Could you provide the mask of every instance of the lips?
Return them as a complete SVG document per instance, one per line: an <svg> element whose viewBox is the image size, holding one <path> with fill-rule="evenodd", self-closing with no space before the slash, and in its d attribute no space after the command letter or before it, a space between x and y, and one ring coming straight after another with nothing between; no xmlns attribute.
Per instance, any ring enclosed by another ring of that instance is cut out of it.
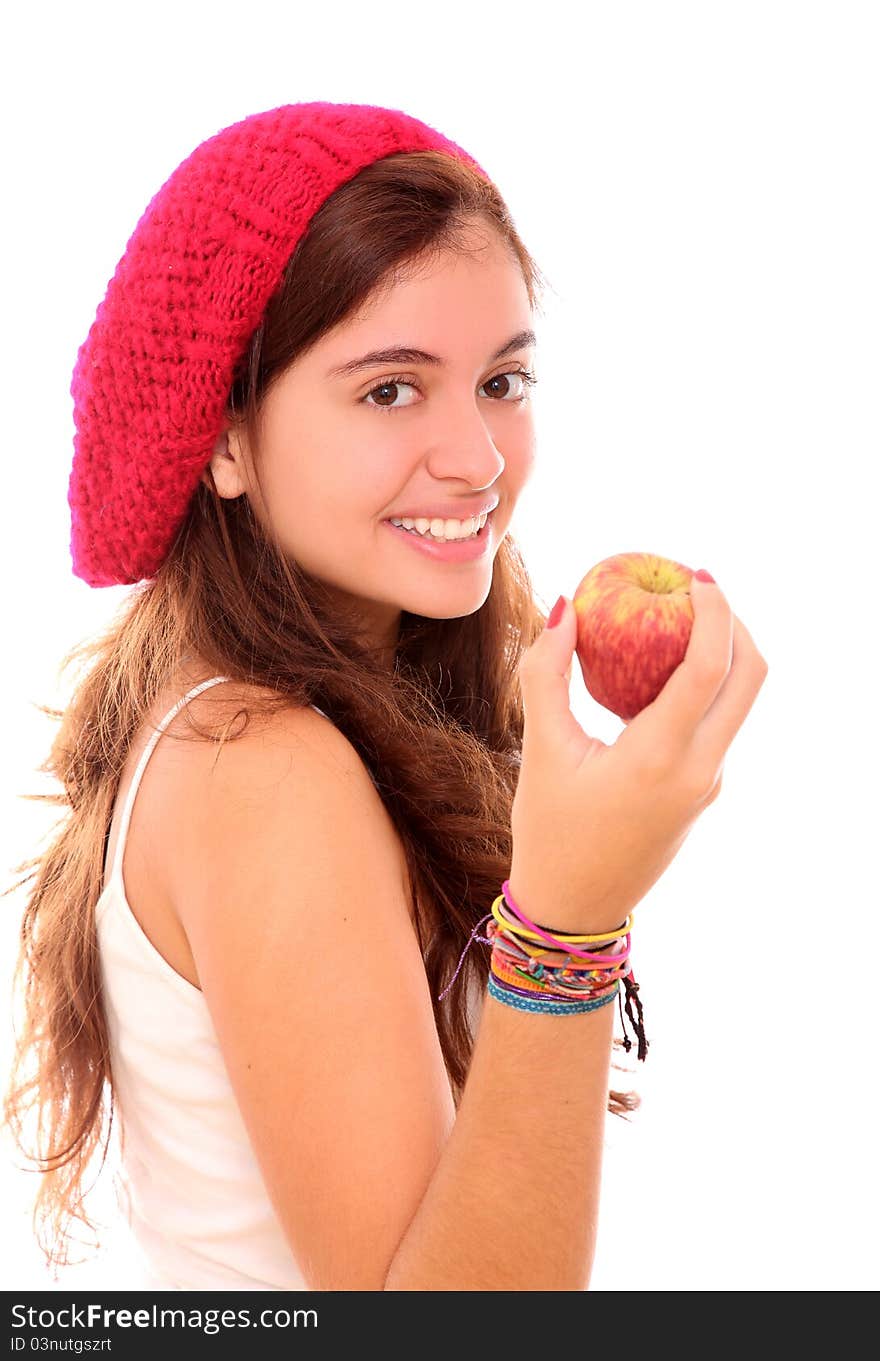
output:
<svg viewBox="0 0 880 1361"><path fill-rule="evenodd" d="M403 526L395 526L388 520L382 522L401 542L410 546L411 551L435 560L449 564L465 563L481 558L487 554L492 540L490 529L494 519L490 513L483 527L477 534L464 539L434 540L430 534L423 535L408 531Z"/></svg>

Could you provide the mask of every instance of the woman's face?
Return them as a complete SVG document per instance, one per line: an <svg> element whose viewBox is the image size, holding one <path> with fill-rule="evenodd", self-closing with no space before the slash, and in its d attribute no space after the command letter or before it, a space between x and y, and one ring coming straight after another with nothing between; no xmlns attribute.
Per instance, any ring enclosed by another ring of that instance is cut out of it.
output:
<svg viewBox="0 0 880 1361"><path fill-rule="evenodd" d="M429 618L457 618L478 610L489 594L494 558L534 461L534 425L528 383L518 374L531 371L534 351L530 302L520 267L493 233L470 230L467 254L446 253L407 281L400 281L356 317L335 328L292 364L266 395L260 469L266 510L285 548L305 570L359 604L365 620L365 640L394 651L402 609ZM465 519L479 509L496 506L481 534L482 552L463 556L460 548L431 550L417 533L392 528L388 518ZM222 435L211 465L220 495L235 496L252 488L236 434ZM422 350L437 361L416 356L363 360L369 353L398 347Z"/></svg>

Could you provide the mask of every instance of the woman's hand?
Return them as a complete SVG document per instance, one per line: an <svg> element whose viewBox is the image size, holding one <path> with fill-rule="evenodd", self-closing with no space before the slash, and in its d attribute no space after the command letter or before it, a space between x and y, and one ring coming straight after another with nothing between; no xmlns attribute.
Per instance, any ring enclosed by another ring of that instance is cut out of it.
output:
<svg viewBox="0 0 880 1361"><path fill-rule="evenodd" d="M548 929L569 933L601 932L619 927L672 861L697 817L719 795L725 755L765 680L769 667L718 586L693 578L690 591L695 616L686 654L657 697L627 724L612 746L586 733L570 709L568 691L576 638L576 613L568 599L557 627L545 630L523 656L519 670L524 706L523 760L512 808L513 853L509 883L514 900L531 919Z"/></svg>

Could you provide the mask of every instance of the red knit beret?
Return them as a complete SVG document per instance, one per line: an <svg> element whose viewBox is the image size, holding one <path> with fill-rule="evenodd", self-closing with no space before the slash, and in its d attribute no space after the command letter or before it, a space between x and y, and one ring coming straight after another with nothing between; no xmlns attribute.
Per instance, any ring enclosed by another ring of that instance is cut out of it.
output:
<svg viewBox="0 0 880 1361"><path fill-rule="evenodd" d="M441 150L462 160L488 179L485 171L464 150L425 123L401 111L368 105L309 102L286 105L247 117L204 141L177 167L149 203L126 246L76 360L69 392L74 400L74 453L68 493L71 516L71 555L74 574L93 587L135 583L156 573L169 549L221 431L233 375L294 250L317 209L340 186L372 162L398 152Z"/></svg>

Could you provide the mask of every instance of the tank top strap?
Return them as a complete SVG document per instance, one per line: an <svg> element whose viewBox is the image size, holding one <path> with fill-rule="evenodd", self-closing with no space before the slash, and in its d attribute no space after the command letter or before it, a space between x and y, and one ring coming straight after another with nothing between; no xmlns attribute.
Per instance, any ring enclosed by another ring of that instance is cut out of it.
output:
<svg viewBox="0 0 880 1361"><path fill-rule="evenodd" d="M113 863L110 867L107 882L115 881L122 865L128 828L134 803L144 770L159 739L173 719L188 702L206 689L217 684L232 679L225 676L219 675L200 683L184 694L161 720L152 734L139 760L128 790L120 822Z"/></svg>

